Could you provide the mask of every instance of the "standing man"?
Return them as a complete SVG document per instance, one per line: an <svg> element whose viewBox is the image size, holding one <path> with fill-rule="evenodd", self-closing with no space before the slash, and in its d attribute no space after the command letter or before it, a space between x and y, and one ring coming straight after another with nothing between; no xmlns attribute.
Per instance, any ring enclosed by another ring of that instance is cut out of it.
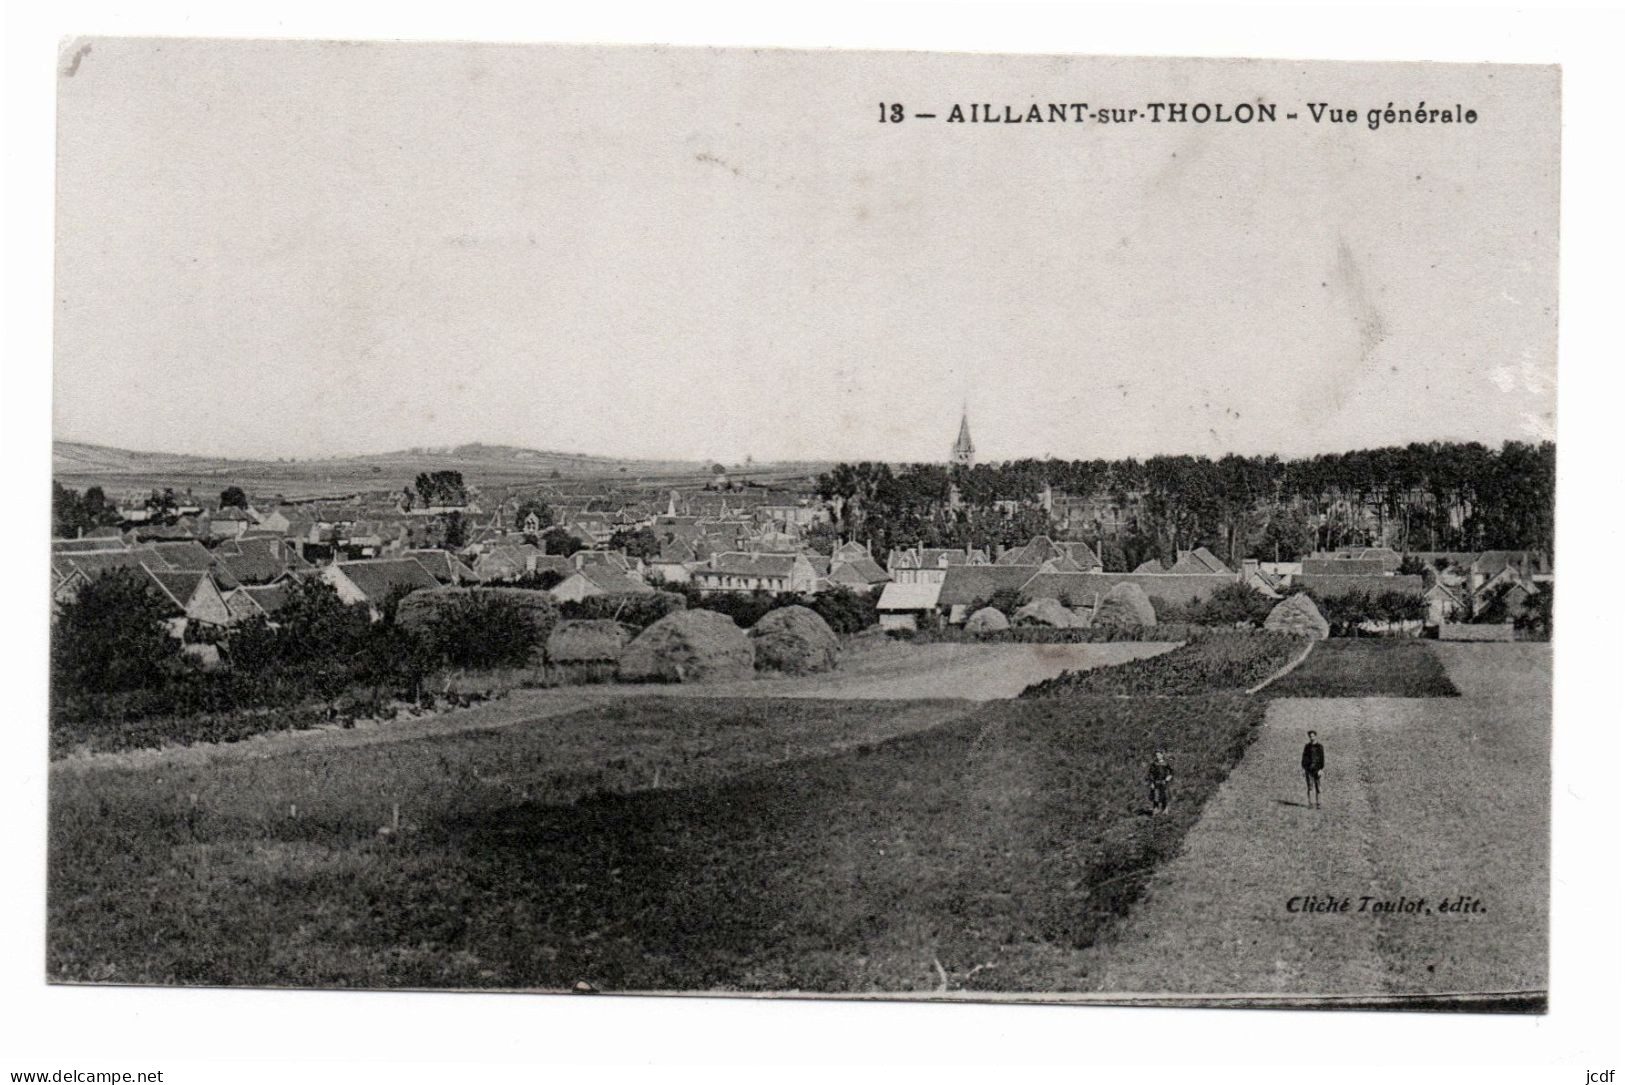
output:
<svg viewBox="0 0 1625 1085"><path fill-rule="evenodd" d="M1157 749L1147 771L1147 779L1150 786L1150 795L1153 815L1167 812L1169 801L1169 786L1174 775L1171 767L1166 760L1165 751Z"/></svg>
<svg viewBox="0 0 1625 1085"><path fill-rule="evenodd" d="M1306 784L1306 803L1315 808L1320 808L1320 778L1325 766L1324 749L1318 741L1316 730L1307 731L1308 741L1303 749L1301 762Z"/></svg>

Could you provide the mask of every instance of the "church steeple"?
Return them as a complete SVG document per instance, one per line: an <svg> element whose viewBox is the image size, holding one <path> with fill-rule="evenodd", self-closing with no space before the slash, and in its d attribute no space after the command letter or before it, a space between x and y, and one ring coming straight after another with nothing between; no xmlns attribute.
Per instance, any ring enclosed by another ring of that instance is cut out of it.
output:
<svg viewBox="0 0 1625 1085"><path fill-rule="evenodd" d="M973 465L975 449L971 439L968 423L968 409L962 411L962 417L957 439L953 445L951 453L951 464L969 467Z"/></svg>

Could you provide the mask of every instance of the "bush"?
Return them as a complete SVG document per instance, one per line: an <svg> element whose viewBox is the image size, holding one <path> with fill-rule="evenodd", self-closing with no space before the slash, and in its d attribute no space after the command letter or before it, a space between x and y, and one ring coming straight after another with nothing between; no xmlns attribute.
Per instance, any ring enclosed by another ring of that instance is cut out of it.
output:
<svg viewBox="0 0 1625 1085"><path fill-rule="evenodd" d="M424 639L431 653L453 666L484 669L525 666L551 627L551 621L539 623L528 609L512 598L481 592L459 592L436 607L429 617Z"/></svg>
<svg viewBox="0 0 1625 1085"><path fill-rule="evenodd" d="M52 696L70 697L154 688L163 685L180 666L180 644L170 633L166 624L167 606L144 575L127 569L113 569L93 579L81 589L77 597L59 605L51 633Z"/></svg>
<svg viewBox="0 0 1625 1085"><path fill-rule="evenodd" d="M1427 608L1425 600L1420 594L1393 590L1378 591L1354 590L1324 597L1310 590L1305 592L1316 602L1327 621L1332 636L1360 636L1359 626L1365 622L1394 623L1419 620L1425 617Z"/></svg>
<svg viewBox="0 0 1625 1085"><path fill-rule="evenodd" d="M807 601L798 593L772 593L762 590L747 592L703 592L691 585L685 585L680 589L691 609L712 611L728 616L742 629L750 628L769 612L784 606L801 605Z"/></svg>
<svg viewBox="0 0 1625 1085"><path fill-rule="evenodd" d="M686 609L688 602L682 594L664 591L646 593L621 594L590 596L578 601L565 602L560 607L561 617L571 620L615 620L636 630L644 629L672 613Z"/></svg>
<svg viewBox="0 0 1625 1085"><path fill-rule="evenodd" d="M878 623L877 598L871 594L857 592L847 588L836 588L816 595L808 605L838 634L849 635L857 633L874 626Z"/></svg>
<svg viewBox="0 0 1625 1085"><path fill-rule="evenodd" d="M1278 601L1239 583L1219 588L1189 610L1190 620L1198 624L1220 627L1232 627L1243 624L1261 627Z"/></svg>

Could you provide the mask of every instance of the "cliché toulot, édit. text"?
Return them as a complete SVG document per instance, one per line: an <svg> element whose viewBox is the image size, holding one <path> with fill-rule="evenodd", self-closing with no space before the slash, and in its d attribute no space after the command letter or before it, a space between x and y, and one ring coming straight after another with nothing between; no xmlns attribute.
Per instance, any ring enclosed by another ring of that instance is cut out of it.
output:
<svg viewBox="0 0 1625 1085"><path fill-rule="evenodd" d="M1325 893L1293 896L1286 901L1285 910L1294 914L1323 915L1363 914L1380 916L1403 915L1431 916L1436 915L1454 916L1484 914L1487 910L1480 898L1460 894L1443 898L1434 903L1423 896L1386 898L1364 895L1355 896Z"/></svg>

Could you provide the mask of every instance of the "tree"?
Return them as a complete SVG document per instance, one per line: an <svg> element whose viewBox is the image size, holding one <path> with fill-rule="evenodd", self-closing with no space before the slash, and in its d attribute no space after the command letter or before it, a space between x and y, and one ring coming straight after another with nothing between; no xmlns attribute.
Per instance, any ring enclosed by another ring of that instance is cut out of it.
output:
<svg viewBox="0 0 1625 1085"><path fill-rule="evenodd" d="M121 521L116 507L105 498L102 487L91 486L82 495L53 481L52 487L52 535L58 538L75 538L99 527L116 525Z"/></svg>
<svg viewBox="0 0 1625 1085"><path fill-rule="evenodd" d="M860 593L844 587L838 587L815 595L810 607L838 634L854 634L875 625L878 621L877 601L872 595Z"/></svg>
<svg viewBox="0 0 1625 1085"><path fill-rule="evenodd" d="M438 536L437 548L454 551L462 548L467 542L467 525L464 516L457 510L435 516Z"/></svg>
<svg viewBox="0 0 1625 1085"><path fill-rule="evenodd" d="M661 549L659 540L652 530L646 527L637 529L619 529L612 535L609 544L610 549L623 550L629 557L647 560L658 557Z"/></svg>
<svg viewBox="0 0 1625 1085"><path fill-rule="evenodd" d="M219 505L221 509L230 508L247 509L249 505L248 498L244 490L240 486L233 485L225 488L220 494Z"/></svg>
<svg viewBox="0 0 1625 1085"><path fill-rule="evenodd" d="M454 470L440 470L429 473L420 473L414 483L419 503L424 507L445 506L465 506L469 501L462 474Z"/></svg>
<svg viewBox="0 0 1625 1085"><path fill-rule="evenodd" d="M574 535L560 527L553 527L546 530L542 536L542 542L545 553L552 555L569 556L585 548L584 544Z"/></svg>
<svg viewBox="0 0 1625 1085"><path fill-rule="evenodd" d="M166 627L166 606L146 575L127 569L115 569L102 574L83 586L76 597L59 605L51 636L51 667L54 690L66 694L90 694L156 688L180 665L180 645Z"/></svg>

